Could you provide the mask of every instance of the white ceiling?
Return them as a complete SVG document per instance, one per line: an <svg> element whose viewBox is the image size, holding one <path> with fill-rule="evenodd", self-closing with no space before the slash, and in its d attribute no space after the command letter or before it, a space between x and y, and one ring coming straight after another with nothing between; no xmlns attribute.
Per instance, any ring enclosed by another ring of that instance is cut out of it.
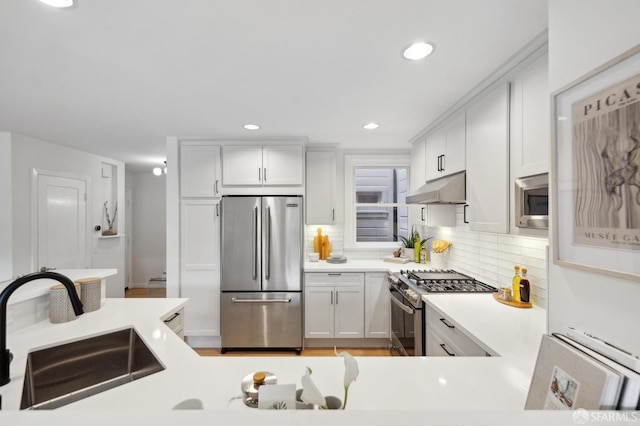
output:
<svg viewBox="0 0 640 426"><path fill-rule="evenodd" d="M547 26L547 0L78 0L72 9L54 9L35 0L0 0L0 130L18 133L124 161L130 170L147 170L165 160L165 136L228 138L305 138L312 143L340 144L340 148L410 148L406 143ZM418 39L435 43L434 53L423 61L411 62L401 58L401 48ZM372 120L381 124L379 129L369 132L361 127ZM246 123L260 123L262 130L250 132L241 127Z"/></svg>

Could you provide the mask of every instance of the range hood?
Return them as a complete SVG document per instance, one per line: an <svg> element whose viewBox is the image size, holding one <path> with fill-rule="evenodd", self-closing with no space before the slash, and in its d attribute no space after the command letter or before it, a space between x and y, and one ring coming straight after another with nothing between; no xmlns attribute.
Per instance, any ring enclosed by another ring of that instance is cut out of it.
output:
<svg viewBox="0 0 640 426"><path fill-rule="evenodd" d="M406 197L406 204L466 204L466 172L463 171L449 176L428 182Z"/></svg>

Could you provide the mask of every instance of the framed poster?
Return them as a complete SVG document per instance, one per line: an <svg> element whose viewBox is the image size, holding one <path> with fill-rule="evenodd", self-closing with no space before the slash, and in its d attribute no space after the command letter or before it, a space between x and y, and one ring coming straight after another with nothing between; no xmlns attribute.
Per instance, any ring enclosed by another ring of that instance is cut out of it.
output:
<svg viewBox="0 0 640 426"><path fill-rule="evenodd" d="M600 272L628 279L640 280L640 44L552 95L552 172L554 259L555 264Z"/></svg>

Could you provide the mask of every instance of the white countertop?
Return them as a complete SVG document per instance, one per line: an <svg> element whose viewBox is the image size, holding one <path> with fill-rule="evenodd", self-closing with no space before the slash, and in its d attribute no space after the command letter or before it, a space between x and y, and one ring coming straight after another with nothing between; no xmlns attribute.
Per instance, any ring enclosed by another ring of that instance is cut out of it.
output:
<svg viewBox="0 0 640 426"><path fill-rule="evenodd" d="M49 279L40 279L28 283L17 289L11 296L8 301L8 305L14 304L48 294L51 287L60 283L57 281ZM103 279L117 274L117 269L58 269L50 271L64 275L73 281L84 278L99 278ZM0 283L0 292L13 281L13 280Z"/></svg>
<svg viewBox="0 0 640 426"><path fill-rule="evenodd" d="M314 381L324 394L342 396L342 382L344 371L342 357L200 357L161 322L160 318L184 305L187 299L106 299L100 310L83 315L71 322L58 324L43 321L8 336L8 345L15 357L11 365L11 382L0 389L3 396L3 410L16 410L19 406L27 352L30 350L133 325L165 366L165 370L61 408L59 410L99 410L104 408L167 410L186 398L200 398L207 409L251 410L238 400L229 401L240 395L240 382L248 374L261 370L267 370L277 375L279 383L294 383L300 388L300 380L307 366L312 368ZM506 407L523 408L529 379L521 376L508 359L497 357L463 358L384 357L357 357L360 375L350 389L348 410L489 410Z"/></svg>
<svg viewBox="0 0 640 426"><path fill-rule="evenodd" d="M56 325L44 320L8 336L8 346L16 357L11 365L11 382L0 389L3 405L0 420L19 407L26 356L30 350L133 325L166 368L160 372L58 409L56 416L66 420L65 412L74 416L78 409L109 413L96 421L111 425L119 411L136 410L165 425L178 414L166 411L187 398L199 398L204 402L205 412L188 414L199 424L210 424L211 420L228 419L239 422L249 419L274 424L273 413L248 408L239 400L241 379L259 369L275 373L280 384L293 383L298 387L307 366L312 368L315 383L324 394L342 397L343 361L336 357L200 357L159 320L188 303L186 299L105 299L100 310L85 314L71 322ZM517 418L530 419L530 414L522 412L541 335L545 329L545 311L539 308L519 309L500 304L487 294L441 294L423 296L426 303L454 318L456 325L474 336L490 352L502 355L493 357L357 357L360 374L350 390L347 412L332 414L332 421L343 424L369 418L370 422L396 418L399 413L411 413L421 409L421 419L438 419L438 424L456 424L456 416L439 417L439 413L464 412L473 413L471 419L507 419L506 425ZM375 260L353 260L343 264L328 264L322 261L305 263L305 272L337 271L369 272L417 268L416 264L399 265ZM296 411L296 419L318 420L314 412ZM13 412L17 419L36 418L37 412ZM558 419L563 422L572 417L550 417L545 413L547 425ZM496 410L510 410L508 416Z"/></svg>
<svg viewBox="0 0 640 426"><path fill-rule="evenodd" d="M315 262L304 262L304 272L386 272L393 273L408 269L427 269L425 265L412 262L401 264L385 262L381 259L349 259L344 263L332 263L322 260Z"/></svg>

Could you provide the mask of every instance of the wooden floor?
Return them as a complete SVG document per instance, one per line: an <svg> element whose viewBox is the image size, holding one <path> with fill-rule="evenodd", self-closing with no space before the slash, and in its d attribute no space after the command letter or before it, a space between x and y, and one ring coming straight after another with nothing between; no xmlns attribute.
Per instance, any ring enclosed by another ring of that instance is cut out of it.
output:
<svg viewBox="0 0 640 426"><path fill-rule="evenodd" d="M231 350L222 355L219 348L194 348L195 351L202 356L223 356L227 357L242 356L257 356L261 357L268 356L297 356L296 351L251 351ZM125 291L125 298L162 298L166 297L166 288L127 288ZM390 356L388 348L338 348L337 352L346 351L353 356ZM335 356L334 348L304 348L299 356Z"/></svg>
<svg viewBox="0 0 640 426"><path fill-rule="evenodd" d="M236 357L241 356L245 357L250 356L262 357L277 356L297 356L295 351L255 351L231 350L222 355L219 348L194 348L195 351L202 356L215 356ZM345 351L354 356L390 356L389 350L385 348L336 348L337 352ZM336 356L333 348L304 348L299 356Z"/></svg>
<svg viewBox="0 0 640 426"><path fill-rule="evenodd" d="M125 298L166 298L166 288L125 288Z"/></svg>

